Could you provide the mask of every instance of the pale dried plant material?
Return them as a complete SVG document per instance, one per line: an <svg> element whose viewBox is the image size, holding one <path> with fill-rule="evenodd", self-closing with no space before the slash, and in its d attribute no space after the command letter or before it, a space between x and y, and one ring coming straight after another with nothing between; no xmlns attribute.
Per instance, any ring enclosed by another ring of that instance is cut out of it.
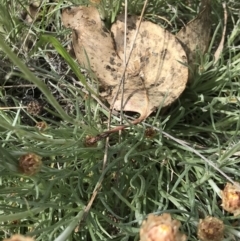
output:
<svg viewBox="0 0 240 241"><path fill-rule="evenodd" d="M26 7L26 10L28 11L24 11L22 14L22 18L27 24L31 24L37 19L39 15L39 12L40 8L39 10L41 3L41 1L34 1L30 2L29 6Z"/></svg>
<svg viewBox="0 0 240 241"><path fill-rule="evenodd" d="M16 234L14 235L8 239L4 239L3 241L34 241L34 239L30 237L26 237L22 235L18 234Z"/></svg>
<svg viewBox="0 0 240 241"><path fill-rule="evenodd" d="M226 37L227 21L227 16L228 16L227 14L226 3L222 3L223 8L224 12L224 19L223 28L222 37L218 47L215 53L214 54L214 63L216 63L219 59L220 58L223 51L225 38Z"/></svg>
<svg viewBox="0 0 240 241"><path fill-rule="evenodd" d="M97 142L92 141L96 139L94 138L96 137L87 135L85 138L84 142L84 146L87 147L96 147L97 146Z"/></svg>
<svg viewBox="0 0 240 241"><path fill-rule="evenodd" d="M33 153L27 153L29 154L22 155L19 159L19 171L24 174L30 176L34 175L39 172L42 166L42 164L41 157Z"/></svg>
<svg viewBox="0 0 240 241"><path fill-rule="evenodd" d="M48 126L46 122L44 121L40 121L42 122L37 122L35 126L40 132L42 132L46 130Z"/></svg>
<svg viewBox="0 0 240 241"><path fill-rule="evenodd" d="M101 2L101 0L89 0L91 3L96 4L100 4Z"/></svg>
<svg viewBox="0 0 240 241"><path fill-rule="evenodd" d="M166 213L160 216L156 216L152 214L149 214L147 220L144 221L140 229L140 241L186 241L187 239L186 235L180 233L179 228L181 225L179 221L175 220L172 219L170 214Z"/></svg>
<svg viewBox="0 0 240 241"><path fill-rule="evenodd" d="M101 94L111 105L115 96L117 96L113 108L119 110L130 111L138 112L140 115L139 120L143 120L157 108L167 106L174 102L185 89L188 77L188 68L183 64L187 64L187 58L184 50L174 35L157 25L147 21L141 23L131 56L127 67L124 84L124 90L119 91L119 85L124 69L124 16L119 16L116 22L111 26L111 34L104 26L96 8L79 6L64 9L62 13L62 19L64 26L73 29L72 36L73 46L75 53L80 65L93 72L100 83L101 87ZM139 24L139 17L133 16L128 18L126 56L129 56L130 47L135 34L136 28Z"/></svg>
<svg viewBox="0 0 240 241"><path fill-rule="evenodd" d="M219 241L223 240L224 236L224 225L222 221L217 218L209 216L199 222L198 227L198 238L202 241Z"/></svg>
<svg viewBox="0 0 240 241"><path fill-rule="evenodd" d="M31 100L27 105L27 112L32 115L39 115L41 112L43 108L43 106L39 101L35 100Z"/></svg>
<svg viewBox="0 0 240 241"><path fill-rule="evenodd" d="M201 3L201 9L202 9L195 19L192 20L188 23L178 32L176 36L182 43L187 55L188 59L189 67L193 73L196 68L196 67L199 63L200 62L198 56L203 54L207 51L209 44L210 40L211 28L211 0L202 0Z"/></svg>
<svg viewBox="0 0 240 241"><path fill-rule="evenodd" d="M223 209L233 214L236 216L240 215L240 189L234 185L228 182L224 189L221 193L222 199L222 205ZM239 183L237 183L238 185L239 187Z"/></svg>
<svg viewBox="0 0 240 241"><path fill-rule="evenodd" d="M151 139L153 139L156 135L157 134L156 130L155 130L152 128L147 128L145 131L145 137Z"/></svg>

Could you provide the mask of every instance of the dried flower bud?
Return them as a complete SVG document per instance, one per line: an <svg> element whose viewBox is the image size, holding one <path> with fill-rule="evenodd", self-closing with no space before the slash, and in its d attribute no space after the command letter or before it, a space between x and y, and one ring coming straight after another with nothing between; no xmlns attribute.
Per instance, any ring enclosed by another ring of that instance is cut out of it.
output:
<svg viewBox="0 0 240 241"><path fill-rule="evenodd" d="M152 137L153 139L156 134L156 131L152 128L147 128L145 131L145 137L151 139Z"/></svg>
<svg viewBox="0 0 240 241"><path fill-rule="evenodd" d="M87 147L96 147L97 145L97 139L98 141L97 137L87 135L85 138L84 142L84 146Z"/></svg>
<svg viewBox="0 0 240 241"><path fill-rule="evenodd" d="M40 130L38 131L42 131L46 130L47 126L47 123L43 121L39 122L37 122L35 126Z"/></svg>
<svg viewBox="0 0 240 241"><path fill-rule="evenodd" d="M33 153L28 153L28 154L21 156L19 160L19 168L20 172L26 175L30 175L29 176L36 174L41 168L42 164L41 157Z"/></svg>
<svg viewBox="0 0 240 241"><path fill-rule="evenodd" d="M198 227L198 238L202 241L219 241L223 240L224 234L224 225L222 221L217 218L209 216L199 222Z"/></svg>
<svg viewBox="0 0 240 241"><path fill-rule="evenodd" d="M224 189L221 193L222 197L222 203L223 209L229 212L234 214L234 216L236 216L240 214L240 189L235 186L229 183L228 182Z"/></svg>
<svg viewBox="0 0 240 241"><path fill-rule="evenodd" d="M30 101L27 105L27 112L32 115L39 115L41 112L43 108L43 105L38 102L37 100L34 100Z"/></svg>
<svg viewBox="0 0 240 241"><path fill-rule="evenodd" d="M34 239L30 237L25 237L21 235L17 234L13 235L12 237L8 239L4 239L3 241L34 241Z"/></svg>
<svg viewBox="0 0 240 241"><path fill-rule="evenodd" d="M140 230L140 241L185 241L187 237L183 234L179 232L179 227L181 226L180 222L176 220L172 220L171 215L167 213L164 214L160 216L156 216L152 214L148 215L148 219L143 222L141 227Z"/></svg>

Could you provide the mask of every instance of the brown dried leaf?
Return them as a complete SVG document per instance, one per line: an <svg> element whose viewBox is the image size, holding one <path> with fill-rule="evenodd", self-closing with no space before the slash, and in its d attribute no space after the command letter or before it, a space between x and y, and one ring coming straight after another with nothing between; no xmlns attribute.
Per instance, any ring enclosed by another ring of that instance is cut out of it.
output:
<svg viewBox="0 0 240 241"><path fill-rule="evenodd" d="M187 55L190 68L191 68L193 72L195 68L198 63L197 57L199 53L203 54L207 51L209 44L211 29L211 17L210 19L211 11L211 7L210 0L202 0L202 9L195 19L192 20L178 32L176 36L181 42L182 43Z"/></svg>
<svg viewBox="0 0 240 241"><path fill-rule="evenodd" d="M107 101L111 104L116 95L118 95L113 107L117 110L121 110L121 101L123 97L123 111L134 111L140 113L140 119L146 118L155 108L160 106L164 107L176 100L185 88L188 77L188 68L181 63L186 63L186 54L178 40L171 34L159 26L149 22L142 22L135 43L126 72L126 76L124 84L124 90L118 93L118 88L124 69L124 54L123 43L124 25L123 16L120 16L111 29L112 34L106 30L103 25L98 12L94 7L80 7L65 8L62 13L62 19L64 26L71 28L73 31L73 45L76 56L81 66L92 70L95 74L102 86L102 94ZM131 17L128 22L127 43L127 56L129 55L131 43L132 43L139 20L137 17Z"/></svg>

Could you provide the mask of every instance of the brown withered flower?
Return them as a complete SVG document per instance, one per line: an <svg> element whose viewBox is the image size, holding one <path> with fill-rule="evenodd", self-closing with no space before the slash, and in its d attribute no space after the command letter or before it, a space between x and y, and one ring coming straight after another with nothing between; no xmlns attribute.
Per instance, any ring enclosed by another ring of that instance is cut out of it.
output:
<svg viewBox="0 0 240 241"><path fill-rule="evenodd" d="M39 101L35 100L31 100L27 105L27 112L32 115L38 115L42 112L43 106Z"/></svg>
<svg viewBox="0 0 240 241"><path fill-rule="evenodd" d="M43 131L47 129L47 123L44 121L40 121L42 122L37 122L35 126L37 128L38 128L39 131Z"/></svg>
<svg viewBox="0 0 240 241"><path fill-rule="evenodd" d="M156 131L152 128L147 128L145 131L145 137L151 139L155 137L156 133Z"/></svg>
<svg viewBox="0 0 240 241"><path fill-rule="evenodd" d="M22 235L16 234L14 235L8 239L4 239L3 241L34 241L34 239L30 237L26 237Z"/></svg>
<svg viewBox="0 0 240 241"><path fill-rule="evenodd" d="M234 185L228 182L224 189L221 193L222 199L222 203L223 209L233 214L236 216L240 214L240 189Z"/></svg>
<svg viewBox="0 0 240 241"><path fill-rule="evenodd" d="M26 175L31 176L35 174L41 170L42 164L41 157L33 153L29 153L24 155L19 158L19 168L20 172Z"/></svg>
<svg viewBox="0 0 240 241"><path fill-rule="evenodd" d="M87 135L85 138L84 142L84 146L87 147L96 147L97 145L97 137Z"/></svg>
<svg viewBox="0 0 240 241"><path fill-rule="evenodd" d="M197 232L198 238L202 241L219 241L223 240L224 236L224 225L222 221L217 218L209 216L208 215L205 219L201 220L200 221L198 225L198 234Z"/></svg>
<svg viewBox="0 0 240 241"><path fill-rule="evenodd" d="M158 216L151 214L148 215L147 220L144 221L140 229L140 241L185 241L187 236L181 233L180 234L179 228L181 225L179 221L175 220L172 219L170 214L166 213L165 213L160 216Z"/></svg>

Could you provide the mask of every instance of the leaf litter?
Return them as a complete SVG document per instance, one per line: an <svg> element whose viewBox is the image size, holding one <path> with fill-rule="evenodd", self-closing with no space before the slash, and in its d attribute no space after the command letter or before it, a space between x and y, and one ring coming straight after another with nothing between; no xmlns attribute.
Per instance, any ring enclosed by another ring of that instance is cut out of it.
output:
<svg viewBox="0 0 240 241"><path fill-rule="evenodd" d="M147 118L157 108L171 105L181 94L184 90L188 81L190 72L188 66L193 69L198 61L199 53L204 54L208 48L211 30L211 7L210 0L202 0L201 10L197 17L191 21L179 31L176 36L152 22L146 21L140 21L139 17L135 16L128 16L126 37L127 35L126 48L124 48L124 34L125 28L124 15L119 15L110 30L106 29L102 21L99 13L96 7L74 6L63 9L62 14L62 22L65 27L72 29L72 38L73 48L77 59L80 65L89 71L95 78L100 85L100 95L111 105L115 97L117 98L112 107L118 111L132 111L140 114L139 118L132 122L134 124L138 123ZM120 127L103 133L94 139L89 140L94 142L99 140L118 130ZM125 74L124 84L122 89L118 87L124 72ZM125 55L130 57L126 70L124 61ZM131 50L131 43L135 40L132 53ZM136 40L135 38L137 26L139 26Z"/></svg>
<svg viewBox="0 0 240 241"><path fill-rule="evenodd" d="M199 61L198 57L205 53L207 50L209 46L211 30L211 0L202 0L201 5L201 10L200 12L195 19L192 20L188 23L178 32L176 36L182 44L187 55L188 59L188 63L190 70L190 75L189 79L191 79L196 68L199 62Z"/></svg>
<svg viewBox="0 0 240 241"><path fill-rule="evenodd" d="M62 14L62 21L65 26L73 29L73 47L77 58L81 66L92 70L95 74L102 87L101 95L111 104L115 95L118 95L113 107L116 110L132 111L140 113L139 119L143 120L157 108L160 106L164 107L174 102L184 90L188 79L188 69L183 63L187 64L187 58L184 50L178 40L169 32L157 25L147 21L142 22L132 51L126 72L123 91L118 92L119 81L124 70L124 50L123 46L124 34L124 16L120 15L115 23L111 26L111 33L104 28L97 9L93 7L73 7L64 10ZM139 23L138 17L133 16L128 18L126 55L128 56L130 52L130 47L136 31L136 27Z"/></svg>

